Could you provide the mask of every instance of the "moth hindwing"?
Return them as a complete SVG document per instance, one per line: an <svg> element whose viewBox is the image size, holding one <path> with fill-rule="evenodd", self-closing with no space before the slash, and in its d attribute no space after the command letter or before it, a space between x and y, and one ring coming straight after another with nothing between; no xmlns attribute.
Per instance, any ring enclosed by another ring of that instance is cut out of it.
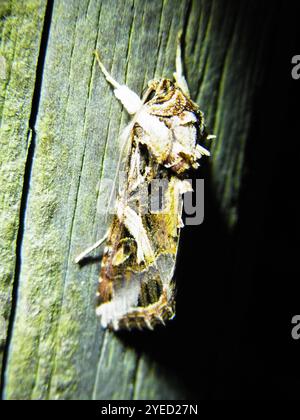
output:
<svg viewBox="0 0 300 420"><path fill-rule="evenodd" d="M101 316L102 326L114 329L153 328L158 324L162 324L175 316L175 290L173 278L180 230L182 226L182 194L192 189L186 178L188 171L199 166L198 161L202 155L209 155L208 151L199 144L205 137L205 128L203 115L199 108L190 98L188 87L182 72L180 40L177 49L175 80L163 79L150 81L146 93L142 99L125 85L120 85L107 71L96 52L98 63L108 82L113 85L115 95L121 102L128 113L132 115L132 120L124 131L122 138L125 161L124 165L125 179L116 191L115 211L107 234L99 281L97 314ZM88 253L102 242L101 240L87 250ZM162 209L157 203L157 196L163 203ZM78 257L77 261L87 254L85 252ZM160 190L160 194L151 194L157 190Z"/></svg>

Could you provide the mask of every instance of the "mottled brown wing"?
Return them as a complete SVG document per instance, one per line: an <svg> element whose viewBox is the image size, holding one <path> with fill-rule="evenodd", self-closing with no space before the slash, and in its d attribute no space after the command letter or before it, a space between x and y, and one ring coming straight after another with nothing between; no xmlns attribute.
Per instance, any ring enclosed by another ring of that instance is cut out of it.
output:
<svg viewBox="0 0 300 420"><path fill-rule="evenodd" d="M175 312L174 287L173 279L179 235L181 209L182 205L177 189L179 181L176 177L171 177L164 192L164 200L168 207L161 213L140 215L144 227L154 253L154 259L139 262L137 257L138 253L136 241L130 234L124 224L116 215L111 226L101 266L99 289L99 305L96 312L101 316L103 327L109 326L116 330L121 328L152 328L159 323L163 323L174 316ZM167 172L163 169L155 176L166 177Z"/></svg>

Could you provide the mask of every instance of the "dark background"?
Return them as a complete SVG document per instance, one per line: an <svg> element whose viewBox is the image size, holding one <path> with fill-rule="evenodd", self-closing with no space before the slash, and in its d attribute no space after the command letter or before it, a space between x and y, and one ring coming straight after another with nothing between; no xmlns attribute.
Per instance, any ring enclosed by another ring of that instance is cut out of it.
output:
<svg viewBox="0 0 300 420"><path fill-rule="evenodd" d="M293 80L291 74L292 67L291 60L294 55L300 54L300 5L293 1L279 2L271 9L271 29L265 56L262 80L257 86L254 104L254 109L246 156L244 181L239 200L239 221L236 229L231 232L227 231L217 206L210 183L208 161L197 176L205 178L205 222L200 226L188 226L183 230L177 268L177 317L167 330L136 337L123 337L128 340L139 343L140 349L151 353L166 368L176 372L184 389L183 397L201 399L298 399L300 386L300 342L292 339L292 316L300 314L299 300L300 292L299 280L300 276L299 213L300 208L298 175L299 161L299 122L300 80ZM256 30L254 21L252 31Z"/></svg>
<svg viewBox="0 0 300 420"><path fill-rule="evenodd" d="M198 317L200 311L199 339L192 351L195 358L199 357L210 378L208 398L263 398L282 399L299 398L300 372L300 341L294 341L291 336L291 318L300 313L299 300L300 295L299 244L300 227L299 218L299 120L300 80L293 80L291 76L291 57L300 53L300 5L295 2L278 2L278 7L272 18L272 29L266 56L263 82L257 88L253 118L246 157L246 173L240 200L240 217L236 231L230 234L224 230L213 200L207 200L205 222L195 235L188 226L182 235L186 245L182 250L183 261L178 270L187 282L185 266L193 266L198 273L191 277L192 282L190 292L184 287L186 303L182 302L182 312L189 308L191 317ZM200 256L194 241L202 243ZM185 349L187 359L190 350ZM205 183L209 185L209 175Z"/></svg>

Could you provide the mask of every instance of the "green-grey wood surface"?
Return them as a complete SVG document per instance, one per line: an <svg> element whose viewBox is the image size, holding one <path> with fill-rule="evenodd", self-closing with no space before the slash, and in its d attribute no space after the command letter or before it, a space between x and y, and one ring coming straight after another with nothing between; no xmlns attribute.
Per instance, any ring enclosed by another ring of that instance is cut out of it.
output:
<svg viewBox="0 0 300 420"><path fill-rule="evenodd" d="M190 396L173 370L162 365L148 354L137 350L134 342L128 345L117 335L101 329L99 321L95 316L95 294L98 280L99 262L81 267L74 264L75 255L102 236L107 229L101 209L105 208L105 179L113 178L118 160L118 136L128 119L96 64L92 51L98 49L105 64L116 79L141 93L149 79L162 76L171 77L174 70L176 35L181 28L184 33L187 78L192 95L205 113L210 131L218 136L213 144L209 172L216 200L229 228L234 228L238 218L238 197L241 186L243 162L251 117L251 107L260 64L262 40L267 33L266 11L259 1L245 2L214 0L149 0L56 0L53 5L48 43L44 46L46 54L36 126L36 134L29 190L26 194L27 202L20 254L20 272L16 279L13 274L16 258L16 242L19 212L28 140L28 123L45 1L23 1L25 7L33 7L31 26L35 21L35 30L24 37L30 44L26 57L26 75L30 79L23 92L9 93L9 83L2 88L1 99L5 109L7 99L27 106L20 123L18 112L6 113L11 120L10 126L2 119L1 133L4 139L1 143L14 184L9 187L1 175L1 194L4 185L13 201L13 215L7 200L1 201L4 216L14 228L1 226L2 261L1 266L1 298L6 301L1 320L5 325L2 340L7 356L4 367L3 399L183 399ZM15 297L10 339L4 346L13 279L18 292ZM15 69L20 62L22 42L13 57L14 46L3 36L2 40ZM261 22L257 21L258 28L249 41L249 25L253 25L256 10L260 10ZM3 11L5 26L12 15L10 5L18 2L8 1L7 11ZM13 157L20 153L23 157L16 170ZM14 124L22 125L21 132L14 128ZM17 23L13 31L20 29Z"/></svg>
<svg viewBox="0 0 300 420"><path fill-rule="evenodd" d="M37 63L46 4L45 0L20 1L16 0L0 0L0 7L0 159L0 295L0 367L2 363L3 352L5 348L12 303L12 293L17 261L17 239L20 222L20 210L28 148L32 139L32 128L29 123L32 110L32 101L35 84Z"/></svg>

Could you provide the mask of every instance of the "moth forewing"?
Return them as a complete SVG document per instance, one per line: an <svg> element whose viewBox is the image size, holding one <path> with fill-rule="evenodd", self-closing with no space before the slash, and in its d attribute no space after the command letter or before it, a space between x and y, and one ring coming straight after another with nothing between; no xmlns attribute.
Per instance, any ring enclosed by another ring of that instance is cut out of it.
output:
<svg viewBox="0 0 300 420"><path fill-rule="evenodd" d="M191 189L191 184L185 179L189 169L197 169L200 157L210 153L197 142L204 138L204 117L198 107L190 98L188 87L182 71L180 42L178 42L176 64L175 83L168 79L153 80L148 83L148 88L142 99L125 85L120 85L107 71L97 55L97 59L106 79L114 88L115 95L132 116L132 120L122 134L120 144L121 151L115 182L115 186L122 171L124 181L112 189L112 197L116 195L115 210L108 232L101 267L99 283L97 314L101 316L102 326L117 330L123 328L146 328L153 329L156 324L163 324L175 315L174 283L173 278L180 230L182 226L182 195ZM156 181L167 186L163 190L164 209L151 212L152 200L147 193L152 190L151 184Z"/></svg>
<svg viewBox="0 0 300 420"><path fill-rule="evenodd" d="M119 148L119 157L116 169L108 205L105 220L107 224L109 215L115 211L116 203L116 192L120 195L125 192L123 181L121 174L125 174L128 169L128 157L130 154L132 138L132 131L137 119L139 111L149 95L151 88L148 88L139 104L137 100L133 100L134 104L131 104L132 99L131 95L127 96L127 100L125 102L127 111L136 108L138 110L130 122L123 130L119 138L118 144ZM122 86L111 77L100 60L98 52L95 51L96 58L100 67L109 83L116 87L120 90ZM129 90L126 85L126 91L124 95L124 85L122 93L126 100L126 94ZM116 95L116 88L114 92Z"/></svg>

